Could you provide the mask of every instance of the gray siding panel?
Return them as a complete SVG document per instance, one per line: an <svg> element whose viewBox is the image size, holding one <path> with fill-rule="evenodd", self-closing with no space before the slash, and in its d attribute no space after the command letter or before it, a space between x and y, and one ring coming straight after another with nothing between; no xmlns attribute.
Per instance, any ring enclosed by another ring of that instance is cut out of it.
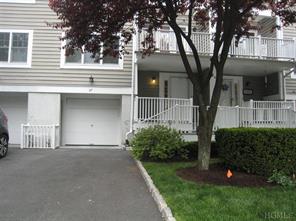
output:
<svg viewBox="0 0 296 221"><path fill-rule="evenodd" d="M286 79L286 93L289 94L295 94L296 92L296 79L291 79L293 78L289 77L287 78Z"/></svg>
<svg viewBox="0 0 296 221"><path fill-rule="evenodd" d="M47 26L46 22L55 22L57 21L55 13L51 11L48 5L48 0L36 0L36 4L24 4L0 3L0 29L19 29L34 30L33 39L32 68L27 69L17 68L0 68L0 80L1 84L16 85L57 85L61 86L65 85L78 86L89 86L89 76L93 75L95 81L93 86L104 87L131 87L132 69L132 49L131 44L126 48L130 53L124 56L123 69L117 70L91 69L72 69L60 68L60 64L61 54L60 50L61 42L58 40L61 35L61 31L52 28Z"/></svg>

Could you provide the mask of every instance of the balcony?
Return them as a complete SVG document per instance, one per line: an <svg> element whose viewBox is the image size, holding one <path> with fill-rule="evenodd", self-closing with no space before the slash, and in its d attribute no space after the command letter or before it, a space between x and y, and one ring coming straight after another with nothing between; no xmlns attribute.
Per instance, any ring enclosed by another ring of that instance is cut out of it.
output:
<svg viewBox="0 0 296 221"><path fill-rule="evenodd" d="M241 38L237 46L235 45L235 41L234 39L228 56L232 57L245 58L272 60L295 61L296 57L296 40L290 39L280 39L257 36L247 38L245 37ZM155 33L156 52L163 53L178 53L178 48L175 36L173 31L161 30ZM198 51L201 55L210 56L213 50L212 34L208 33L200 32L193 32L192 37L193 41L196 46ZM142 50L143 46L141 43L145 38L147 34L144 30L139 35L139 49ZM192 53L189 46L184 41L185 45L185 49L188 54Z"/></svg>

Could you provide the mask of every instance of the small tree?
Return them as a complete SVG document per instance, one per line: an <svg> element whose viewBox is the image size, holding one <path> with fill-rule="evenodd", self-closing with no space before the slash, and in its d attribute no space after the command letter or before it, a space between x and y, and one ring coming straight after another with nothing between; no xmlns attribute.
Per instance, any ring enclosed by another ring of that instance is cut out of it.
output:
<svg viewBox="0 0 296 221"><path fill-rule="evenodd" d="M167 23L175 34L180 55L189 79L193 83L194 95L194 104L199 105L198 152L198 166L200 170L207 170L209 165L212 131L222 88L224 68L233 38L237 41L243 36L248 36L251 28L251 22L260 10L270 10L274 16L279 16L284 26L295 22L296 12L291 9L295 4L295 0L172 0L49 0L49 5L57 14L61 22L53 26L65 29L65 37L68 41L67 47L69 54L75 49L84 47L86 51L92 52L94 56L101 51L102 43L105 43L104 53L116 56L125 52L124 45L130 42L135 31L135 27L128 25L135 21L135 25L139 30L146 29L148 35L142 43L146 49L143 54L152 53L155 49L155 43L153 39L153 32ZM202 69L198 49L192 39L192 25L199 25L206 26L210 24L214 31L213 39L214 47L206 69ZM180 15L186 16L188 23L188 32L184 32L176 20ZM118 52L113 47L117 33L121 33L122 41L122 50ZM189 45L194 59L194 64L191 64L185 50L185 44ZM216 74L215 82L212 96L210 92L210 80Z"/></svg>

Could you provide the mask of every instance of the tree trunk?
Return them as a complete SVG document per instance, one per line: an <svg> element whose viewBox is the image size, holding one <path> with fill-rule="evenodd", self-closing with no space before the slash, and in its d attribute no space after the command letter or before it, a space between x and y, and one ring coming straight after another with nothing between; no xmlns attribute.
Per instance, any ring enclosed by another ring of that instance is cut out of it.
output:
<svg viewBox="0 0 296 221"><path fill-rule="evenodd" d="M202 108L197 102L197 90L194 90L194 95L193 102L194 100L194 105L199 105L199 124L197 132L198 138L198 169L201 170L208 170L209 168L210 157L211 147L212 129L213 123L211 118L207 107L210 105L210 82L203 79L203 82L201 90L202 90L202 94L204 103L204 107ZM207 77L207 71L206 69L203 75Z"/></svg>
<svg viewBox="0 0 296 221"><path fill-rule="evenodd" d="M205 117L201 116L201 114L200 113L199 122L199 128L197 133L198 137L198 169L201 170L208 170L209 168L210 158L211 148L212 128L213 123L212 125L211 119L209 119L208 115Z"/></svg>

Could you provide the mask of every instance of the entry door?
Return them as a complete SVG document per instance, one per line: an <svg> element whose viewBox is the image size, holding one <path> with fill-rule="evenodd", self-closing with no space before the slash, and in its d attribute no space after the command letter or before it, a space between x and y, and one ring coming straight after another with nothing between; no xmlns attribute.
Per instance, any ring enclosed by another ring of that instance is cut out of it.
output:
<svg viewBox="0 0 296 221"><path fill-rule="evenodd" d="M66 98L64 102L63 119L63 136L64 144L69 145L120 145L120 99L106 99L72 98Z"/></svg>
<svg viewBox="0 0 296 221"><path fill-rule="evenodd" d="M231 80L223 80L222 91L221 89L220 105L223 106L232 106L233 104L233 81Z"/></svg>
<svg viewBox="0 0 296 221"><path fill-rule="evenodd" d="M170 97L173 98L181 98L188 99L189 97L190 88L190 83L188 79L187 78L179 77L173 77L171 78L170 79L170 85L171 83L170 92Z"/></svg>

